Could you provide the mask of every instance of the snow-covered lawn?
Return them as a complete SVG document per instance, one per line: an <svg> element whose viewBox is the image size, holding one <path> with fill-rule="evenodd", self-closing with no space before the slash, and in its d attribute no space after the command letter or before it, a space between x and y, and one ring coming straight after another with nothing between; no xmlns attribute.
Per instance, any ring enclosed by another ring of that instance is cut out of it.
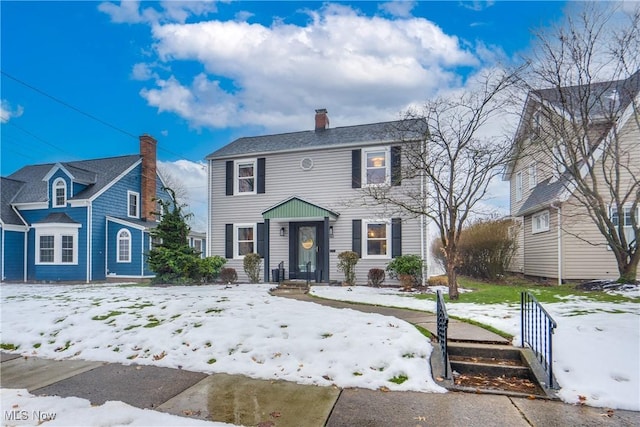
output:
<svg viewBox="0 0 640 427"><path fill-rule="evenodd" d="M639 411L640 407L640 301L620 303L597 302L583 298L571 297L560 303L543 304L558 324L553 340L554 373L561 387L559 395L565 402ZM351 287L312 287L312 294L325 298L409 308L435 312L435 302L417 299L395 289L383 288ZM447 303L447 310L450 315L478 321L513 335L515 346L520 344L520 321L519 304L493 304L489 305L458 303ZM627 296L640 297L640 293L637 288L626 293Z"/></svg>
<svg viewBox="0 0 640 427"><path fill-rule="evenodd" d="M155 365L208 373L222 372L266 379L278 379L324 386L379 388L433 392L445 392L432 379L428 362L432 349L428 340L411 325L395 318L349 310L341 310L269 295L267 285L171 287L141 287L102 285L4 285L0 286L2 313L0 326L2 346L14 345L22 355L56 359L74 359Z"/></svg>

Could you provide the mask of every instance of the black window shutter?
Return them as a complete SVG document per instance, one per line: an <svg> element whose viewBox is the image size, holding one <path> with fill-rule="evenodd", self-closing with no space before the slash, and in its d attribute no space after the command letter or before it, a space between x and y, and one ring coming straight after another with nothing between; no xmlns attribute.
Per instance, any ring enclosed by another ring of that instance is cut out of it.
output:
<svg viewBox="0 0 640 427"><path fill-rule="evenodd" d="M352 188L361 188L361 149L352 150Z"/></svg>
<svg viewBox="0 0 640 427"><path fill-rule="evenodd" d="M402 255L402 226L400 218L393 218L391 226L392 246L392 258L398 257Z"/></svg>
<svg viewBox="0 0 640 427"><path fill-rule="evenodd" d="M226 224L225 227L225 256L228 260L229 259L233 258L233 224Z"/></svg>
<svg viewBox="0 0 640 427"><path fill-rule="evenodd" d="M227 161L226 164L226 196L233 195L234 187L234 162L232 161Z"/></svg>
<svg viewBox="0 0 640 427"><path fill-rule="evenodd" d="M256 252L262 257L260 258L264 258L265 250L264 238L265 236L265 224L263 223L257 223L257 248Z"/></svg>
<svg viewBox="0 0 640 427"><path fill-rule="evenodd" d="M264 194L265 192L265 158L258 158L257 161L257 193L260 194Z"/></svg>
<svg viewBox="0 0 640 427"><path fill-rule="evenodd" d="M402 178L401 163L401 146L392 146L391 149L391 186L397 186L401 185Z"/></svg>
<svg viewBox="0 0 640 427"><path fill-rule="evenodd" d="M352 251L357 253L359 257L362 257L362 220L352 220Z"/></svg>

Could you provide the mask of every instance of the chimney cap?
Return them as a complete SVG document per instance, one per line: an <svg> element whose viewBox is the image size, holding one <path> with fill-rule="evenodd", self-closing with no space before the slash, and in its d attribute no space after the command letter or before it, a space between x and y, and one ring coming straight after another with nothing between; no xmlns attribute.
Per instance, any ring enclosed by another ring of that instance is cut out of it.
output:
<svg viewBox="0 0 640 427"><path fill-rule="evenodd" d="M321 109L317 109L314 111L318 114L325 114L327 113L327 109L325 108L319 108Z"/></svg>

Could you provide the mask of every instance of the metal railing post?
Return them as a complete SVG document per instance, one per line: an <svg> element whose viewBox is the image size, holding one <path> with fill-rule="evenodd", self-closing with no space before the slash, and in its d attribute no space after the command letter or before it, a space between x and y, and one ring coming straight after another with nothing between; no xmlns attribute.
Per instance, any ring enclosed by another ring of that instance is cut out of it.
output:
<svg viewBox="0 0 640 427"><path fill-rule="evenodd" d="M439 289L437 292L436 306L437 310L437 333L444 366L444 378L449 379L448 362L447 334L448 326L448 316L442 293Z"/></svg>
<svg viewBox="0 0 640 427"><path fill-rule="evenodd" d="M553 374L553 351L552 340L554 331L557 327L557 323L554 320L531 293L524 291L521 295L521 346L529 345L538 360L543 366L547 374L548 385L549 389L554 387Z"/></svg>

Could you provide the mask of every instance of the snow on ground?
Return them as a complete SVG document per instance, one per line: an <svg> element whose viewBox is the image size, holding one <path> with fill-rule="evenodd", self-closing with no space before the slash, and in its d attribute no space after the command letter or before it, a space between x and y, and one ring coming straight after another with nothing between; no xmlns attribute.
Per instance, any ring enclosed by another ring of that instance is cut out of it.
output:
<svg viewBox="0 0 640 427"><path fill-rule="evenodd" d="M69 397L65 398L53 396L39 397L32 395L25 389L0 389L0 398L2 403L3 425L12 426L36 426L44 424L48 427L61 426L67 427L78 426L98 426L102 427L117 426L184 426L221 427L232 426L231 424L212 422L181 417L151 410L135 408L122 402L109 401L97 406L92 406L89 400L75 397Z"/></svg>
<svg viewBox="0 0 640 427"><path fill-rule="evenodd" d="M542 304L558 324L553 340L553 351L554 373L561 387L559 395L564 402L639 411L640 407L640 301L620 303L598 302L578 297L571 297L560 303ZM435 312L435 302L430 300L418 300L411 295L393 288L345 287L323 287L317 286L312 288L312 294L325 298L407 308ZM520 319L519 304L490 304L446 303L448 315L470 319L486 324L513 335L515 345L520 345ZM637 287L622 293L627 296L639 298L640 294Z"/></svg>
<svg viewBox="0 0 640 427"><path fill-rule="evenodd" d="M433 392L445 392L432 379L428 360L433 347L410 323L385 316L331 308L269 295L267 285L168 287L138 287L103 285L4 285L0 287L2 311L0 322L1 342L5 345L14 344L21 355L57 359L77 359L162 366L208 373L221 372L266 379L277 379L324 386L379 388ZM409 377L399 385L390 380L402 378Z"/></svg>

